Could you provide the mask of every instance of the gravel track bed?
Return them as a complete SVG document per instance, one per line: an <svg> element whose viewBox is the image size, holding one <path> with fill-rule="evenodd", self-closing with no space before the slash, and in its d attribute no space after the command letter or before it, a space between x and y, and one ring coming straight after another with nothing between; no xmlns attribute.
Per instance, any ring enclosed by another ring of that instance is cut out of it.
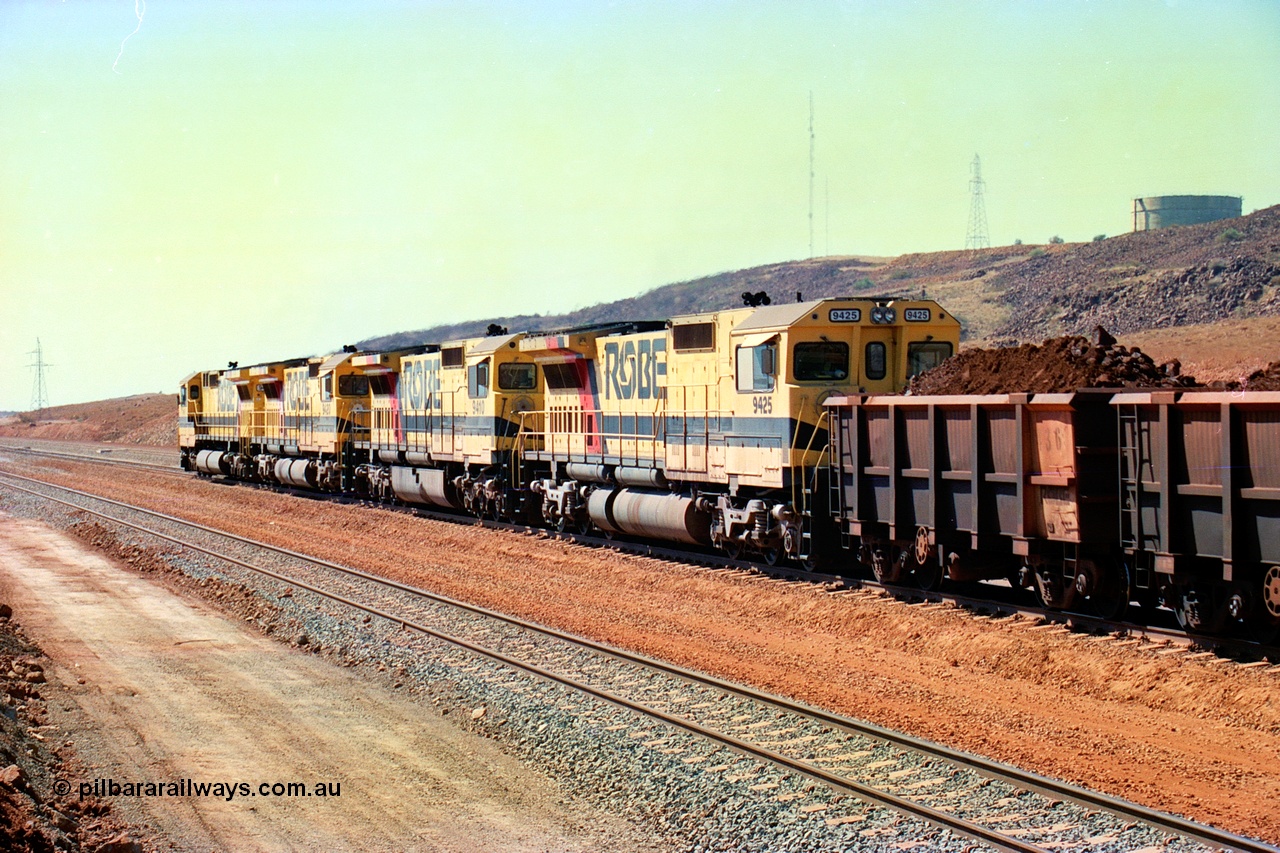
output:
<svg viewBox="0 0 1280 853"><path fill-rule="evenodd" d="M326 650L346 663L393 669L402 683L426 689L435 705L471 709L464 723L499 739L559 778L592 779L588 789L634 805L631 811L688 840L694 849L881 849L880 843L927 842L931 849L950 849L965 842L931 826L906 819L680 731L493 662L488 659L204 555L179 554L166 545L165 561L195 578L215 577L253 590L276 607L287 624L301 626L293 639ZM450 605L179 525L142 517L146 524L510 656L817 766L867 785L980 824L996 826L1023 841L1052 848L1201 850L1207 848L1111 815L1023 790L946 761L844 730L789 711L590 650ZM120 541L153 548L156 539L110 524ZM128 518L130 513L113 507L106 511ZM750 820L744 826L742 809L749 804Z"/></svg>

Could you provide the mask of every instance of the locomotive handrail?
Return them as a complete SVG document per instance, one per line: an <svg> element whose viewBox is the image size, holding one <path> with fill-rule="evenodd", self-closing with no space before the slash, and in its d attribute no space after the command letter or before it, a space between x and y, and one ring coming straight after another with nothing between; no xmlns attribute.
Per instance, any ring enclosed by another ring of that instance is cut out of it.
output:
<svg viewBox="0 0 1280 853"><path fill-rule="evenodd" d="M540 437L543 442L542 452L567 456L603 454L602 450L587 450L593 446L600 447L602 441L615 442L608 455L617 455L622 464L657 464L666 461L658 452L669 436L667 419L678 416L683 424L681 436L701 439L704 449L709 448L710 420L731 416L731 412L724 409L686 410L677 415L668 415L664 410L651 413L638 411L608 411L601 408L589 409L553 407L522 414L543 416L543 429L528 431L530 441ZM620 425L629 420L638 427L639 418L652 418L653 425L650 431L644 432L637 429L607 431L603 429L605 414L612 418L616 417ZM687 426L690 420L701 421L701 429L690 432ZM632 446L625 454L620 442L633 442Z"/></svg>

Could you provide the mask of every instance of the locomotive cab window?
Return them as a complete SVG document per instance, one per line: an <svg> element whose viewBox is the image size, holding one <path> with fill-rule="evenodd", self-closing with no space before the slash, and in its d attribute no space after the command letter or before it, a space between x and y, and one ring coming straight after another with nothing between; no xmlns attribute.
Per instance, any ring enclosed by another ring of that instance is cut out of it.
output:
<svg viewBox="0 0 1280 853"><path fill-rule="evenodd" d="M339 396L348 397L362 397L367 395L369 391L369 387L368 378L364 376L355 374L349 374L338 377L338 390Z"/></svg>
<svg viewBox="0 0 1280 853"><path fill-rule="evenodd" d="M865 346L864 363L864 369L868 380L883 380L887 374L887 348L883 342L870 342Z"/></svg>
<svg viewBox="0 0 1280 853"><path fill-rule="evenodd" d="M536 365L529 363L507 363L498 365L498 388L505 391L516 390L532 390L536 388Z"/></svg>
<svg viewBox="0 0 1280 853"><path fill-rule="evenodd" d="M952 343L945 341L929 341L927 342L913 342L908 344L908 376L914 376L936 367L952 355Z"/></svg>
<svg viewBox="0 0 1280 853"><path fill-rule="evenodd" d="M327 374L322 378L321 385L321 395L322 401L331 401L333 393L333 374Z"/></svg>
<svg viewBox="0 0 1280 853"><path fill-rule="evenodd" d="M755 347L737 347L736 362L736 387L739 392L773 391L775 386L776 360L776 344L769 342Z"/></svg>
<svg viewBox="0 0 1280 853"><path fill-rule="evenodd" d="M849 347L847 343L822 341L797 343L793 351L795 380L800 381L845 382L849 376Z"/></svg>
<svg viewBox="0 0 1280 853"><path fill-rule="evenodd" d="M467 368L468 380L468 396L473 399L487 397L489 389L489 360L486 359Z"/></svg>

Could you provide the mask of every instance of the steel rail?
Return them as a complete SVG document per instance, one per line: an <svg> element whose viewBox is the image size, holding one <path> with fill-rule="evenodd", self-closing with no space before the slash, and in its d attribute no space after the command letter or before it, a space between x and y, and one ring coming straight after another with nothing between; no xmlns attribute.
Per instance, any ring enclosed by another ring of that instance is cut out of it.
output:
<svg viewBox="0 0 1280 853"><path fill-rule="evenodd" d="M178 474L183 474L187 473L176 465L165 465L129 459L111 458L45 450L28 447L18 447L6 444L0 443L0 452L13 452L21 454L59 459L143 468L165 473Z"/></svg>
<svg viewBox="0 0 1280 853"><path fill-rule="evenodd" d="M1075 786L979 756L972 755L869 723L840 715L608 645L586 639L319 558L115 500L2 471L0 476L32 482L273 552L483 616L583 648L710 687L821 722L826 725L876 739L956 764L1042 794L1055 796L1127 817L1198 842L1247 853L1280 853L1280 848L1186 819ZM1005 836L987 837L985 828L838 776L821 769L653 709L516 660L415 623L218 552L76 504L7 483L0 484L89 513L259 573L381 617L507 664L533 673L682 728L888 806L907 811L972 837L1015 850L1041 850Z"/></svg>

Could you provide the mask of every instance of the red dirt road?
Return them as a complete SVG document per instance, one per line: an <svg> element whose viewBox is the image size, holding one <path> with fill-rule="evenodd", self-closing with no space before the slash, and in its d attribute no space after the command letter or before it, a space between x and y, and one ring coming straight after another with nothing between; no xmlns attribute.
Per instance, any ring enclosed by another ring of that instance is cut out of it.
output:
<svg viewBox="0 0 1280 853"><path fill-rule="evenodd" d="M345 669L252 632L198 601L183 600L152 579L124 570L71 538L41 524L0 514L0 600L12 602L23 625L54 663L47 675L65 690L48 711L55 730L66 733L90 768L73 781L73 792L97 779L168 784L183 780L229 786L226 792L201 796L179 789L169 796L101 795L119 815L182 850L528 850L599 850L601 839L631 839L632 832L616 820L591 813L589 820L563 804L561 790L482 738L467 733L408 697L375 688ZM278 783L324 784L325 796L261 796L259 785Z"/></svg>

